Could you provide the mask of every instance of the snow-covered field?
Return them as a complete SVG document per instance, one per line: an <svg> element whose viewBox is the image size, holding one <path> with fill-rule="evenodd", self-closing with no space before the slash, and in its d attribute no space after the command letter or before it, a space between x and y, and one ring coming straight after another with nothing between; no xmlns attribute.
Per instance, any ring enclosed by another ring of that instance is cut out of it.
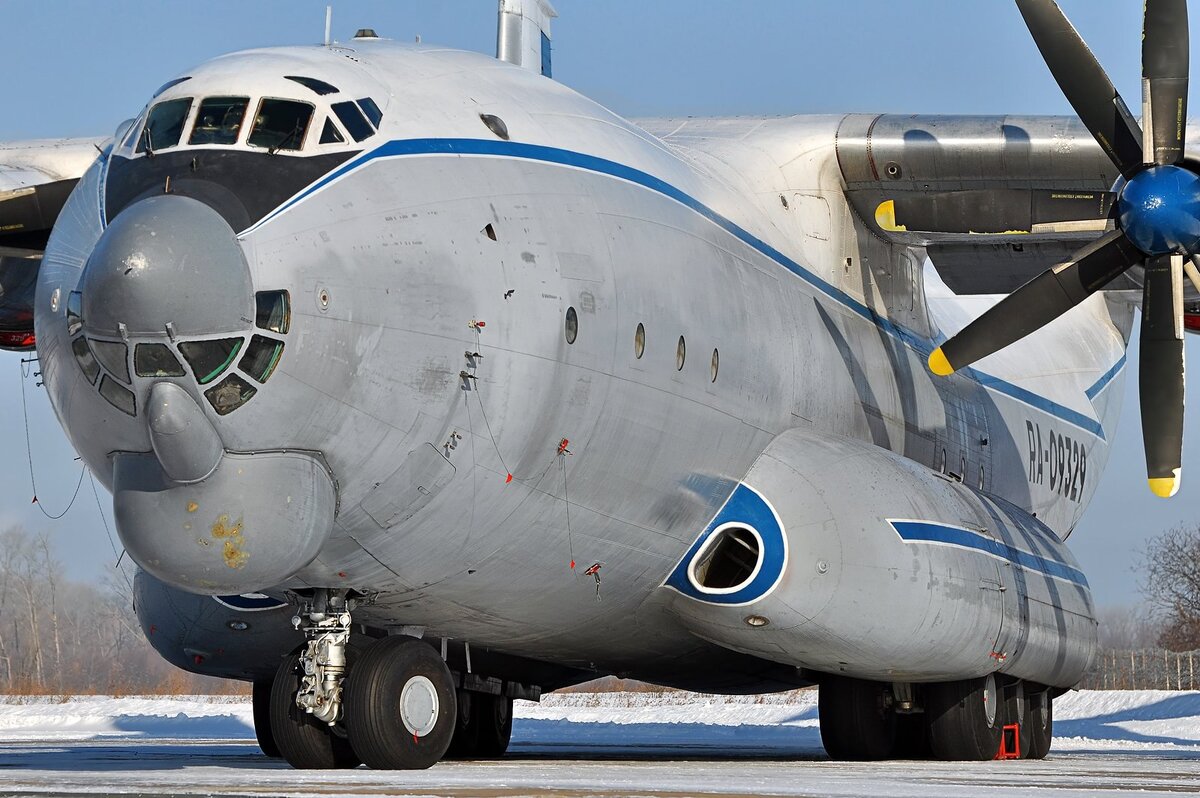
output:
<svg viewBox="0 0 1200 798"><path fill-rule="evenodd" d="M814 691L763 697L720 697L673 693L589 693L546 696L540 704L518 702L511 753L502 760L447 763L418 773L350 772L297 772L262 756L255 745L248 700L222 697L23 699L0 697L0 795L136 794L209 795L441 795L464 796L698 795L913 796L1024 795L1085 796L1129 790L1146 795L1200 792L1200 692L1092 691L1067 694L1055 702L1055 744L1048 760L970 764L900 762L849 764L827 762L820 744Z"/></svg>

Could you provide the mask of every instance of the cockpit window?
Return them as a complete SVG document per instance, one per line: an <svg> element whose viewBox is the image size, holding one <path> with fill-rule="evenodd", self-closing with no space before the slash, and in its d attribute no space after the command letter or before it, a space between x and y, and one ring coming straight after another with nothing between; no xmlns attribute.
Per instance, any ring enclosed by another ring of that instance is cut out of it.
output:
<svg viewBox="0 0 1200 798"><path fill-rule="evenodd" d="M358 100L358 103L364 113L375 127L379 129L382 118L382 112L374 100L368 97Z"/></svg>
<svg viewBox="0 0 1200 798"><path fill-rule="evenodd" d="M239 362L238 368L260 383L265 383L270 377L278 363L284 348L283 342L259 335L253 335L245 354Z"/></svg>
<svg viewBox="0 0 1200 798"><path fill-rule="evenodd" d="M341 133L333 122L331 118L326 117L320 139L320 144L325 144L344 143L345 140Z"/></svg>
<svg viewBox="0 0 1200 798"><path fill-rule="evenodd" d="M100 372L99 366L95 359L85 338L81 336L72 341L71 348L77 362L89 383L94 385Z"/></svg>
<svg viewBox="0 0 1200 798"><path fill-rule="evenodd" d="M185 374L182 366L166 345L158 343L140 343L135 346L134 363L136 375L143 377L177 377Z"/></svg>
<svg viewBox="0 0 1200 798"><path fill-rule="evenodd" d="M108 372L122 382L129 384L128 351L126 344L122 342L102 341L92 339L90 343L94 356Z"/></svg>
<svg viewBox="0 0 1200 798"><path fill-rule="evenodd" d="M218 415L226 415L239 407L251 398L256 392L255 388L235 374L231 375L214 387L206 390L204 394Z"/></svg>
<svg viewBox="0 0 1200 798"><path fill-rule="evenodd" d="M289 295L287 291L265 291L256 293L256 327L282 334L287 334L290 324L290 310Z"/></svg>
<svg viewBox="0 0 1200 798"><path fill-rule="evenodd" d="M179 349L188 362L198 382L204 384L211 382L227 369L236 356L242 345L242 338L225 339L179 343Z"/></svg>
<svg viewBox="0 0 1200 798"><path fill-rule="evenodd" d="M332 109L350 134L356 141L361 142L375 133L362 112L356 104L350 101L346 101L332 104Z"/></svg>
<svg viewBox="0 0 1200 798"><path fill-rule="evenodd" d="M237 141L249 101L249 97L211 97L204 99L201 103L188 143L193 145L206 144L233 145Z"/></svg>
<svg viewBox="0 0 1200 798"><path fill-rule="evenodd" d="M101 379L99 391L104 398L121 411L131 416L136 415L136 401L133 393L122 386L105 374Z"/></svg>
<svg viewBox="0 0 1200 798"><path fill-rule="evenodd" d="M184 125L192 104L192 98L182 98L159 103L152 108L139 138L136 152L154 152L176 146L180 140Z"/></svg>
<svg viewBox="0 0 1200 798"><path fill-rule="evenodd" d="M67 306L67 316L68 334L72 336L79 332L82 326L82 313L81 309L82 299L82 292L74 291L69 294Z"/></svg>
<svg viewBox="0 0 1200 798"><path fill-rule="evenodd" d="M152 99L157 97L167 90L186 81L191 79L190 75L171 80L159 87L152 96Z"/></svg>
<svg viewBox="0 0 1200 798"><path fill-rule="evenodd" d="M340 90L325 81L309 77L288 75L283 77L308 88L317 94L322 96L336 93Z"/></svg>
<svg viewBox="0 0 1200 798"><path fill-rule="evenodd" d="M312 105L296 101L265 98L260 103L247 143L252 146L268 148L272 152L283 150L298 150L302 148L306 132L314 110Z"/></svg>

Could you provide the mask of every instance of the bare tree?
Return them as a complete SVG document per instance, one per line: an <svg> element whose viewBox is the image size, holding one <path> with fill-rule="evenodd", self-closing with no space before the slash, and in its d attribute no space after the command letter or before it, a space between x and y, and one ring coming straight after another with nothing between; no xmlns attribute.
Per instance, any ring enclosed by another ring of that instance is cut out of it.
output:
<svg viewBox="0 0 1200 798"><path fill-rule="evenodd" d="M1103 650L1131 650L1148 648L1156 646L1162 629L1162 622L1154 616L1153 608L1145 604L1103 607L1097 610L1099 647Z"/></svg>
<svg viewBox="0 0 1200 798"><path fill-rule="evenodd" d="M1192 650L1200 647L1200 527L1185 527L1179 526L1166 531L1148 541L1143 551L1141 566L1143 575L1142 590L1150 602L1164 614L1166 620L1158 643L1173 650Z"/></svg>

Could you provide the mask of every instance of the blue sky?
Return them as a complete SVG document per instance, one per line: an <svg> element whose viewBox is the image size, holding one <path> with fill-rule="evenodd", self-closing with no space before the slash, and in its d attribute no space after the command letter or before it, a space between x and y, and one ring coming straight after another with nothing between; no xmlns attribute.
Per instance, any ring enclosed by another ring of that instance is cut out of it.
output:
<svg viewBox="0 0 1200 798"><path fill-rule="evenodd" d="M856 112L1070 114L1011 1L756 0L752 3L704 0L555 0L561 16L554 22L554 77L626 116L737 115ZM5 34L5 80L0 83L0 140L110 134L120 121L137 113L151 92L165 80L212 56L246 47L318 42L323 34L325 1L164 3L150 0L58 0L0 0L0 28ZM1181 494L1170 502L1153 497L1146 488L1137 411L1136 371L1130 371L1124 416L1098 494L1071 540L1101 606L1137 601L1137 574L1131 569L1143 540L1168 526L1200 518L1200 435L1185 442L1185 480ZM86 479L76 507L60 521L45 520L30 503L29 470L26 464L18 356L0 353L0 440L6 456L0 470L0 528L12 523L52 532L73 576L96 577L115 560ZM380 35L494 53L497 4L491 0L389 0L385 2L334 2L334 38L345 40L359 27L374 27ZM1062 5L1132 107L1140 104L1140 3L1133 0L1062 0ZM34 469L45 508L57 512L67 505L80 474L43 391L27 383ZM1200 345L1189 342L1189 359L1200 364ZM1199 396L1200 382L1193 376L1188 393ZM1194 407L1188 429L1200 429Z"/></svg>

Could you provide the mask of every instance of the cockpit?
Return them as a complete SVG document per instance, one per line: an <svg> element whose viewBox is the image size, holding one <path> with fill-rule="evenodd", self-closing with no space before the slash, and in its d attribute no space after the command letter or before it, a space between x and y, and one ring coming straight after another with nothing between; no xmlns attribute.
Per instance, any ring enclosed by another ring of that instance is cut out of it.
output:
<svg viewBox="0 0 1200 798"><path fill-rule="evenodd" d="M287 79L313 94L313 99L275 96L253 96L232 94L204 96L173 96L151 104L143 115L130 127L117 151L126 157L153 156L163 151L189 147L230 147L264 150L268 153L313 154L362 143L377 134L383 120L383 111L372 97L339 99L340 88L320 79L298 75L284 75ZM155 93L156 98L192 79L185 76L169 82Z"/></svg>

